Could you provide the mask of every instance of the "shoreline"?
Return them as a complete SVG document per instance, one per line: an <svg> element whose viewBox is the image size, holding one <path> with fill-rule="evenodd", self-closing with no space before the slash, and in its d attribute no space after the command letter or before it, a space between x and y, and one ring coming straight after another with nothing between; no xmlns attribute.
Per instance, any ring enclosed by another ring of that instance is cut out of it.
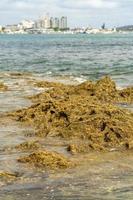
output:
<svg viewBox="0 0 133 200"><path fill-rule="evenodd" d="M33 31L33 33L25 32L11 32L5 33L7 32L3 33L5 32L1 33L0 31L0 35L111 35L116 34L114 35L120 34L118 35L123 34L121 35L125 34L123 35L129 34L133 34L133 31L119 31L121 32L117 31L113 31L107 30L108 31L95 30L84 32L85 31L81 32L80 31L78 32L70 31L66 32L68 31L62 32L49 32L45 31L45 33L42 29L42 32L38 30L38 31L34 33Z"/></svg>
<svg viewBox="0 0 133 200"><path fill-rule="evenodd" d="M8 139L0 150L0 161L1 165L0 172L0 189L3 193L2 194L4 197L4 189L10 191L8 195L17 196L18 186L19 184L21 194L27 192L26 187L32 188L41 187L45 185L51 189L52 187L56 193L59 186L56 187L55 179L60 186L60 181L65 181L69 184L63 190L69 189L72 192L69 185L73 184L71 178L76 182L80 181L78 179L82 178L85 184L89 184L89 180L85 178L91 176L96 180L95 171L101 176L111 175L115 172L110 170L113 166L118 174L127 168L129 173L132 171L132 167L133 133L133 116L132 112L113 104L121 102L125 102L125 106L129 103L133 103L132 88L130 94L129 89L118 90L114 82L109 77L105 77L95 82L89 81L74 85L69 85L57 82L51 82L32 79L27 78L29 84L35 87L45 88L37 94L28 95L23 98L29 98L32 103L32 105L7 114L0 118L1 127L6 135L0 136ZM17 76L20 78L22 74L12 74L16 81ZM8 140L13 141L13 144L8 144ZM43 176L48 176L46 180L43 180ZM32 200L32 192L28 191ZM125 160L130 163L126 165L124 164ZM13 131L10 135L7 130ZM47 196L50 190L45 191ZM42 186L40 186L40 179L42 182ZM15 192L12 193L12 186ZM103 180L99 178L100 183ZM82 185L79 183L79 189ZM102 137L106 138L105 142ZM53 182L49 183L50 179ZM24 199L29 198L24 196ZM110 135L107 136L108 131ZM118 165L115 164L117 160ZM9 166L2 169L5 166Z"/></svg>

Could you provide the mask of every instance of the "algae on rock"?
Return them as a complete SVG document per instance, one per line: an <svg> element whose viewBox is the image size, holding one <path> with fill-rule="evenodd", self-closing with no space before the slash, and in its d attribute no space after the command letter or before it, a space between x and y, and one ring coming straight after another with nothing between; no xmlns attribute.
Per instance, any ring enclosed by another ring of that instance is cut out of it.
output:
<svg viewBox="0 0 133 200"><path fill-rule="evenodd" d="M24 163L28 163L36 167L47 169L64 169L72 166L73 164L70 160L66 158L62 155L58 153L54 152L42 151L37 151L25 157L20 158L19 157L18 162Z"/></svg>
<svg viewBox="0 0 133 200"><path fill-rule="evenodd" d="M103 150L112 148L117 147L129 147L126 144L133 140L133 113L130 112L115 105L116 103L125 102L129 103L133 102L133 87L121 90L117 90L115 83L108 76L96 82L87 81L79 85L69 85L57 84L52 83L44 82L44 87L48 85L50 89L34 97L33 98L34 105L29 108L20 110L12 114L18 121L23 122L29 123L35 127L37 136L50 137L58 137L63 138L68 141L75 140L74 144L76 145L76 139L80 140L82 144L87 142L84 148L78 151L84 151L88 152L90 150ZM41 82L41 87L43 84Z"/></svg>
<svg viewBox="0 0 133 200"><path fill-rule="evenodd" d="M8 89L8 88L5 84L1 82L0 85L0 91L7 91Z"/></svg>
<svg viewBox="0 0 133 200"><path fill-rule="evenodd" d="M39 141L26 141L28 142L24 142L20 144L15 146L15 149L23 151L22 150L26 151L24 150L34 150L39 149L41 145L37 142Z"/></svg>

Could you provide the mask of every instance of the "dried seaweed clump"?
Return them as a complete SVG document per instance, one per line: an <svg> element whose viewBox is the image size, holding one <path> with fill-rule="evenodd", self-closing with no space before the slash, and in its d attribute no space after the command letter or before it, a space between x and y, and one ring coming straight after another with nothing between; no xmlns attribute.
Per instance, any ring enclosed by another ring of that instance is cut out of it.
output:
<svg viewBox="0 0 133 200"><path fill-rule="evenodd" d="M4 83L0 83L0 91L7 91L8 89L8 88Z"/></svg>
<svg viewBox="0 0 133 200"><path fill-rule="evenodd" d="M13 180L18 177L20 176L20 174L16 172L14 173L8 172L0 171L0 178L7 180Z"/></svg>
<svg viewBox="0 0 133 200"><path fill-rule="evenodd" d="M113 102L118 103L122 102L133 103L133 87L129 87L121 90L117 89L115 82L109 77L107 76L108 77L104 77L96 82L88 81L85 82L75 87L76 91L80 93L81 94L85 93L87 95L95 97L96 99L101 101L104 102Z"/></svg>
<svg viewBox="0 0 133 200"><path fill-rule="evenodd" d="M47 169L64 169L72 166L72 162L66 158L62 155L58 153L54 152L42 151L37 151L33 153L28 156L24 157L18 159L19 162L24 163L28 163L36 167Z"/></svg>
<svg viewBox="0 0 133 200"><path fill-rule="evenodd" d="M103 78L95 83L91 82L86 82L77 86L61 86L59 83L59 86L51 89L35 97L35 104L29 108L20 110L12 114L18 121L23 122L29 123L35 127L37 136L48 137L59 137L65 139L63 140L71 141L72 139L76 140L80 140L80 143L88 143L85 147L86 151L91 149L96 150L108 149L116 147L120 147L124 146L128 147L127 143L130 143L133 139L133 113L130 112L124 109L120 108L114 104L115 102L131 100L132 98L132 89L130 88L119 91L117 90L114 82L107 77ZM83 147L82 149L78 151L83 151Z"/></svg>
<svg viewBox="0 0 133 200"><path fill-rule="evenodd" d="M22 151L29 150L35 150L40 148L40 143L39 145L38 141L26 141L28 142L24 142L14 147L18 150L24 150Z"/></svg>

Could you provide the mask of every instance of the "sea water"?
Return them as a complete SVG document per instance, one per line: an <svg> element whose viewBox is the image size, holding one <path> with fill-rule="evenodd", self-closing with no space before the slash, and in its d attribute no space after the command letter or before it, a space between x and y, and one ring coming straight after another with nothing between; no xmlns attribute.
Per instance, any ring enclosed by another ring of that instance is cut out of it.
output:
<svg viewBox="0 0 133 200"><path fill-rule="evenodd" d="M133 33L125 34L116 34L97 34L93 35L85 34L55 34L33 35L0 35L0 71L10 72L14 71L35 73L34 74L45 77L46 76L52 77L61 76L66 76L75 78L79 80L90 79L98 79L103 76L108 75L112 77L120 86L129 85L133 84Z"/></svg>

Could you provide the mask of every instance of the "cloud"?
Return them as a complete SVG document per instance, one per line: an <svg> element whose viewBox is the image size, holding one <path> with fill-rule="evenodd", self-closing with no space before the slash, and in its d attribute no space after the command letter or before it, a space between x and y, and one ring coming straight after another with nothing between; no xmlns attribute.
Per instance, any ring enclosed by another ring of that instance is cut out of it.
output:
<svg viewBox="0 0 133 200"><path fill-rule="evenodd" d="M79 9L96 8L112 8L117 6L118 4L118 0L117 1L101 0L76 0L76 2L75 4L75 0L39 0L1 0L0 5L0 10L5 9L9 9L13 10L20 9L18 10L28 9L32 9L34 8L38 10L38 9L47 7L50 8L57 7L55 8L62 9Z"/></svg>
<svg viewBox="0 0 133 200"><path fill-rule="evenodd" d="M95 8L99 9L104 8L113 8L118 6L118 1L114 1L102 0L76 0L76 2L75 4L75 0L64 0L63 2L62 0L62 4L64 7L71 8L75 8L82 9Z"/></svg>
<svg viewBox="0 0 133 200"><path fill-rule="evenodd" d="M0 24L17 23L23 19L35 19L39 17L41 15L45 13L50 13L50 15L55 16L59 16L64 15L68 16L70 25L72 26L76 25L79 26L91 24L96 26L102 23L102 22L106 22L111 26L116 24L116 25L125 23L127 24L131 24L132 23L133 14L132 9L133 11L133 0L0 0Z"/></svg>

